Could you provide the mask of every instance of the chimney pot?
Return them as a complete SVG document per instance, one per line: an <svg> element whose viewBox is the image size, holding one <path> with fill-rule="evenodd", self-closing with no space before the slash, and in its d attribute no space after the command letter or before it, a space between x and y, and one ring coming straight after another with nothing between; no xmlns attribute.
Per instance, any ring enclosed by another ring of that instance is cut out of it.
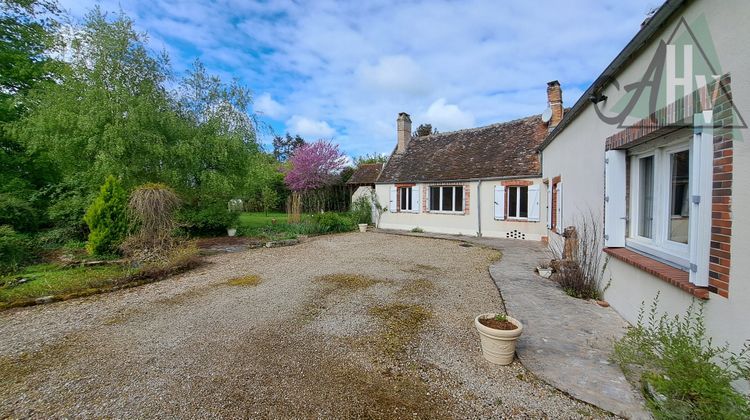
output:
<svg viewBox="0 0 750 420"><path fill-rule="evenodd" d="M411 120L409 114L404 112L400 112L397 119L397 153L403 153L406 149L411 138Z"/></svg>
<svg viewBox="0 0 750 420"><path fill-rule="evenodd" d="M552 115L548 125L550 130L557 126L562 119L564 111L562 97L562 92L560 84L557 80L547 82L547 87L548 105L552 112Z"/></svg>

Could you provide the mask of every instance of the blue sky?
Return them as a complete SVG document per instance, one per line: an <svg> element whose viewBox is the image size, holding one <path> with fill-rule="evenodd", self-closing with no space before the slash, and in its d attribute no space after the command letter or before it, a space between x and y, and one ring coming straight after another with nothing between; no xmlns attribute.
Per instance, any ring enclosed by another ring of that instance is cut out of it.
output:
<svg viewBox="0 0 750 420"><path fill-rule="evenodd" d="M114 1L61 0L62 6L79 18L96 3L106 11L124 10L135 22L139 30L148 32L151 49L167 51L178 73L183 71L199 57L211 72L227 80L237 78L254 92L254 110L279 133L301 134L305 139L333 138L350 157L372 152L390 153L396 143L396 119L398 112L410 112L414 125L429 123L442 132L499 122L542 112L546 107L546 81L561 81L565 106L571 106L591 82L635 34L648 11L662 3L658 0L499 1L495 0L437 1L256 1L148 0Z"/></svg>

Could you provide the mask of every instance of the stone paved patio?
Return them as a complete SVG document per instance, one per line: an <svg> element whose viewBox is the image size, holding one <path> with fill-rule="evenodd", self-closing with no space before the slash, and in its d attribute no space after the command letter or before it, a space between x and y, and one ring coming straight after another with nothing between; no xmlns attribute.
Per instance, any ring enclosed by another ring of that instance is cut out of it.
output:
<svg viewBox="0 0 750 420"><path fill-rule="evenodd" d="M523 322L525 330L518 343L517 354L523 365L541 379L574 397L626 418L650 418L640 395L627 381L619 368L610 361L613 340L624 335L627 324L612 308L604 308L592 302L572 298L566 295L553 281L544 279L535 274L534 269L538 261L549 258L544 247L537 242L505 239L485 238L432 234L416 234L390 231L393 233L458 240L499 249L504 258L490 266L490 274L501 292L508 313Z"/></svg>

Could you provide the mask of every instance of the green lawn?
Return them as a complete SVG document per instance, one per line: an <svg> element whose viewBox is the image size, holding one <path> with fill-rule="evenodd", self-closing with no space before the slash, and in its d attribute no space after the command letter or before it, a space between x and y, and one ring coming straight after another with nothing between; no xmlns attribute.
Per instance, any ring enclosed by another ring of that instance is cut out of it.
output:
<svg viewBox="0 0 750 420"><path fill-rule="evenodd" d="M245 212L240 215L239 222L239 228L254 229L266 227L273 224L273 219L276 219L276 224L287 224L287 214L280 212L269 212L267 215L262 212Z"/></svg>
<svg viewBox="0 0 750 420"><path fill-rule="evenodd" d="M104 286L110 283L114 279L122 278L133 270L121 265L108 265L88 267L74 267L64 268L54 264L39 264L27 267L17 274L0 277L0 282L4 283L0 288L0 308L11 303L51 295L63 295ZM20 277L28 280L24 283L15 285L10 284Z"/></svg>

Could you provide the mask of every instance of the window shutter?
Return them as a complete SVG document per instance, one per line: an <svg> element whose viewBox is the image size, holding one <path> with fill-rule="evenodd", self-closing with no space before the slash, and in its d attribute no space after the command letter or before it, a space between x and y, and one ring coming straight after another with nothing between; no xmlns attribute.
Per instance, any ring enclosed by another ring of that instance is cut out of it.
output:
<svg viewBox="0 0 750 420"><path fill-rule="evenodd" d="M540 186L537 184L528 187L528 220L533 221L540 221Z"/></svg>
<svg viewBox="0 0 750 420"><path fill-rule="evenodd" d="M704 287L708 286L710 254L713 175L713 136L712 115L706 111L702 114L695 115L694 132L691 154L690 184L691 191L689 243L690 249L690 265L689 278L691 283Z"/></svg>
<svg viewBox="0 0 750 420"><path fill-rule="evenodd" d="M418 185L414 185L411 190L412 198L412 211L416 213L420 213L421 211L420 200L421 197L420 192L420 188Z"/></svg>
<svg viewBox="0 0 750 420"><path fill-rule="evenodd" d="M552 228L552 217L553 211L556 211L552 207L553 200L552 199L553 186L551 180L547 180L550 182L547 185L547 210L546 214L547 222L547 228L550 229Z"/></svg>
<svg viewBox="0 0 750 420"><path fill-rule="evenodd" d="M626 234L626 150L610 150L605 153L605 195L604 204L605 208L604 241L605 247L624 247Z"/></svg>
<svg viewBox="0 0 750 420"><path fill-rule="evenodd" d="M390 186L389 207L389 212L393 213L397 212L397 188L393 185L391 188Z"/></svg>
<svg viewBox="0 0 750 420"><path fill-rule="evenodd" d="M505 195L505 187L500 185L495 187L494 196L494 216L496 220L505 220L505 201L504 203Z"/></svg>
<svg viewBox="0 0 750 420"><path fill-rule="evenodd" d="M556 219L555 221L557 225L556 227L558 232L562 233L563 229L565 229L565 226L562 221L562 182L557 182L557 207L555 210L557 213Z"/></svg>

